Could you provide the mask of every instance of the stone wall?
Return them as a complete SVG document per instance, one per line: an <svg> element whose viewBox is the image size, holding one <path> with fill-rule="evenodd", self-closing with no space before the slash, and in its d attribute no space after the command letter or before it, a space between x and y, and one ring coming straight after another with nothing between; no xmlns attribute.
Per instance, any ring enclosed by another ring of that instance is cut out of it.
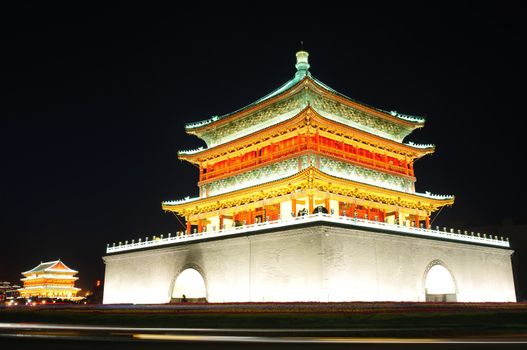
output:
<svg viewBox="0 0 527 350"><path fill-rule="evenodd" d="M411 237L317 224L308 227L184 244L161 248L110 255L103 258L106 265L104 303L166 303L170 301L175 280L178 274L186 268L196 268L204 277L208 302L251 301L425 301L424 281L428 270L433 264L442 264L450 271L455 281L457 292L456 299L461 302L506 301L516 301L510 257L512 250L422 238Z"/></svg>

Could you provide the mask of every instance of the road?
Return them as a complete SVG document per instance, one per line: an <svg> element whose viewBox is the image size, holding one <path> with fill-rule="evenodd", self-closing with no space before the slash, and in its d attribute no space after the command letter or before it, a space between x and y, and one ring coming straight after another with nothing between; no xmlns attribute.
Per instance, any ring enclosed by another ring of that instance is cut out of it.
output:
<svg viewBox="0 0 527 350"><path fill-rule="evenodd" d="M331 329L314 331L305 329L288 330L276 329L258 329L254 330L240 329L152 328L124 327L111 327L64 325L0 323L0 346L4 349L93 349L97 350L140 349L187 349L190 345L193 350L202 349L266 349L284 348L289 349L337 349L341 348L352 349L454 349L522 349L527 348L527 334L507 337L476 337L452 339L430 338L373 338L361 337L357 331L352 329Z"/></svg>

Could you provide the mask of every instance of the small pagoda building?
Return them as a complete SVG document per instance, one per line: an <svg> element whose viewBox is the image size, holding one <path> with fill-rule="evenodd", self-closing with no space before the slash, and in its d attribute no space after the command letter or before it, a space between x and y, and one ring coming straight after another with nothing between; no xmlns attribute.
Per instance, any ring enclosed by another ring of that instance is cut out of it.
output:
<svg viewBox="0 0 527 350"><path fill-rule="evenodd" d="M23 288L19 289L20 296L26 298L40 298L63 299L74 300L80 288L75 287L75 282L79 278L74 276L79 272L66 266L59 258L59 260L48 262L42 262L34 268L21 273L25 277L20 280L23 282Z"/></svg>

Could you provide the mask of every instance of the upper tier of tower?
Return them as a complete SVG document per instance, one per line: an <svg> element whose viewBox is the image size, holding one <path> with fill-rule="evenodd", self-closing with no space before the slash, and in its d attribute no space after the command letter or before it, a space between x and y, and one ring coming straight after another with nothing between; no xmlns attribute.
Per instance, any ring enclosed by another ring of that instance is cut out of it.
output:
<svg viewBox="0 0 527 350"><path fill-rule="evenodd" d="M297 55L296 72L293 78L277 89L249 105L234 112L220 116L216 116L203 121L186 124L186 131L204 140L209 149L257 132L261 130L295 117L308 106L325 118L379 137L400 143L414 130L424 126L424 118L400 114L394 111L389 112L369 106L346 96L336 91L312 76L309 70L308 55L307 51L298 51Z"/></svg>

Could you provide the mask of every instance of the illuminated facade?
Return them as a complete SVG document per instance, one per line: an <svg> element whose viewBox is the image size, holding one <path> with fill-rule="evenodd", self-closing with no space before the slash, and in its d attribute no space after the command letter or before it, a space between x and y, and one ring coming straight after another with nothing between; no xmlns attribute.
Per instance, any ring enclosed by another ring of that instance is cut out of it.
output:
<svg viewBox="0 0 527 350"><path fill-rule="evenodd" d="M46 262L41 263L36 267L21 274L25 277L20 280L23 282L23 288L19 289L20 296L26 298L36 297L41 298L66 299L75 299L77 294L80 289L73 286L78 278L74 276L79 272L68 268L61 260Z"/></svg>
<svg viewBox="0 0 527 350"><path fill-rule="evenodd" d="M454 196L415 192L414 161L434 152L434 145L422 145L403 141L414 130L424 126L424 118L374 108L356 101L334 90L310 75L307 51L296 53L296 72L293 78L274 91L253 103L232 113L185 125L187 133L197 136L206 143L206 147L178 153L179 158L195 165L199 170L199 196L161 203L164 211L176 213L187 220L184 232L122 242L107 247L104 302L162 303L184 298L213 301L325 301L382 300L515 301L508 239L431 227L430 215L442 207L454 204ZM195 271L184 276L203 276L186 294L177 277L189 269ZM493 262L498 266L494 277L482 268L466 265L482 261ZM473 283L474 278L502 284L501 290L497 292ZM404 273L396 282L391 277Z"/></svg>
<svg viewBox="0 0 527 350"><path fill-rule="evenodd" d="M337 92L311 76L309 71L308 52L297 52L297 71L294 78L275 91L254 103L233 113L186 125L186 131L206 141L207 148L190 151L179 151L179 158L195 164L199 169L199 197L163 202L163 210L175 212L187 219L187 234L209 232L232 227L280 219L285 220L307 213L321 212L405 226L430 228L430 214L439 208L453 203L453 196L441 196L415 192L414 161L434 151L434 145L417 145L410 142L404 143L403 139L415 129L423 127L425 119L376 109L357 102Z"/></svg>

